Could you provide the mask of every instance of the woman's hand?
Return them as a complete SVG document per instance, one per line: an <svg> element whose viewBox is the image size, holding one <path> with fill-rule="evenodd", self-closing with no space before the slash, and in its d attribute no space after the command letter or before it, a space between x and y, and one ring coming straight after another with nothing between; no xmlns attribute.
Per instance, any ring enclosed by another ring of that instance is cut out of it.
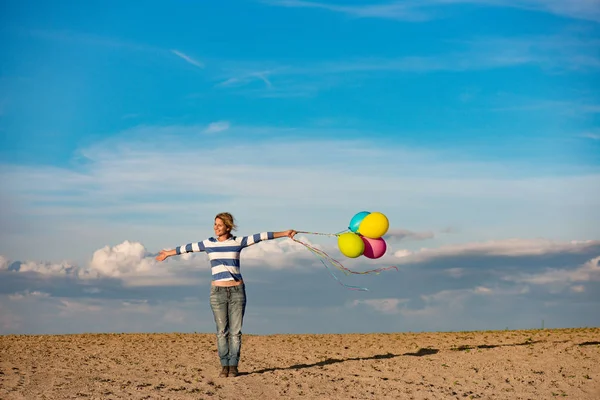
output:
<svg viewBox="0 0 600 400"><path fill-rule="evenodd" d="M297 233L298 232L292 229L290 230L284 231L284 236L286 236L292 239L294 238L294 237Z"/></svg>
<svg viewBox="0 0 600 400"><path fill-rule="evenodd" d="M159 254L159 255L156 256L156 260L159 261L164 261L167 257L171 256L171 251L169 250L161 250Z"/></svg>

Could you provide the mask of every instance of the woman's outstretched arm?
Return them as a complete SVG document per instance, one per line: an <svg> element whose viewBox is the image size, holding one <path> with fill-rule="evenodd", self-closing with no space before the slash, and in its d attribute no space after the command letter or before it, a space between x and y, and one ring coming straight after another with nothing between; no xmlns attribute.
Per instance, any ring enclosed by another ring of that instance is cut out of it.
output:
<svg viewBox="0 0 600 400"><path fill-rule="evenodd" d="M298 232L292 229L290 230L282 231L273 233L273 238L277 238L286 237L293 238L297 233Z"/></svg>
<svg viewBox="0 0 600 400"><path fill-rule="evenodd" d="M158 261L162 261L168 257L187 253L194 252L199 252L206 251L206 245L204 240L203 242L191 243L185 245L179 246L174 249L170 250L162 250L156 258Z"/></svg>

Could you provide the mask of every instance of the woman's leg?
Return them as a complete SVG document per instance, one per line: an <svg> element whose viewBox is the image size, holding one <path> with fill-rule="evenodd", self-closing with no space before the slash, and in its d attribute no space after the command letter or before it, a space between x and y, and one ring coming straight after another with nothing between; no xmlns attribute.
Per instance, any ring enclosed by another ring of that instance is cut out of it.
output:
<svg viewBox="0 0 600 400"><path fill-rule="evenodd" d="M229 366L229 361L230 353L228 339L229 333L228 302L229 294L226 287L211 286L210 302L216 325L217 335L217 345L219 358L222 366Z"/></svg>
<svg viewBox="0 0 600 400"><path fill-rule="evenodd" d="M229 326L230 330L229 335L229 366L237 366L239 362L241 351L243 318L245 313L246 301L246 295L245 286L243 283L242 285L231 287L229 307Z"/></svg>

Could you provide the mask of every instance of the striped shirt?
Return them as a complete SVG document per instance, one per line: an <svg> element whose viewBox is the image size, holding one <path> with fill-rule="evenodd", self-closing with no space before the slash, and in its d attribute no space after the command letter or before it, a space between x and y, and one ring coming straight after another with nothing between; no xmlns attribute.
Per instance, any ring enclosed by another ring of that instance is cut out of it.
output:
<svg viewBox="0 0 600 400"><path fill-rule="evenodd" d="M176 248L176 254L180 254L205 251L208 255L210 261L213 281L238 281L242 280L242 276L240 272L240 254L243 249L264 240L269 240L274 239L274 232L263 232L252 236L238 237L233 236L226 240L221 242L213 237L200 242L183 245Z"/></svg>

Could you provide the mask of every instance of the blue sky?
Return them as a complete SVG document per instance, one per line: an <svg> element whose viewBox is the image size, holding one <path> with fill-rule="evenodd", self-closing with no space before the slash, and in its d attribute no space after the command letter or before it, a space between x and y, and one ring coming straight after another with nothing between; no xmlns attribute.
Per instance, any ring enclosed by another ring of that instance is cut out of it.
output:
<svg viewBox="0 0 600 400"><path fill-rule="evenodd" d="M270 230L342 231L357 211L381 211L389 217L388 252L381 260L344 259L344 265L357 271L396 264L400 270L375 276L340 277L345 283L369 287L369 292L351 292L338 285L313 255L286 239L259 244L243 252L242 266L250 297L245 329L247 333L305 332L353 332L492 329L540 327L598 326L600 297L600 96L597 91L600 67L600 5L587 0L438 0L375 2L356 1L229 1L216 2L4 1L1 6L0 105L0 333L22 333L212 331L214 327L207 299L211 273L203 253L155 263L156 252L211 236L213 215L228 210L238 218L240 235ZM304 235L299 237L342 259L334 238Z"/></svg>

